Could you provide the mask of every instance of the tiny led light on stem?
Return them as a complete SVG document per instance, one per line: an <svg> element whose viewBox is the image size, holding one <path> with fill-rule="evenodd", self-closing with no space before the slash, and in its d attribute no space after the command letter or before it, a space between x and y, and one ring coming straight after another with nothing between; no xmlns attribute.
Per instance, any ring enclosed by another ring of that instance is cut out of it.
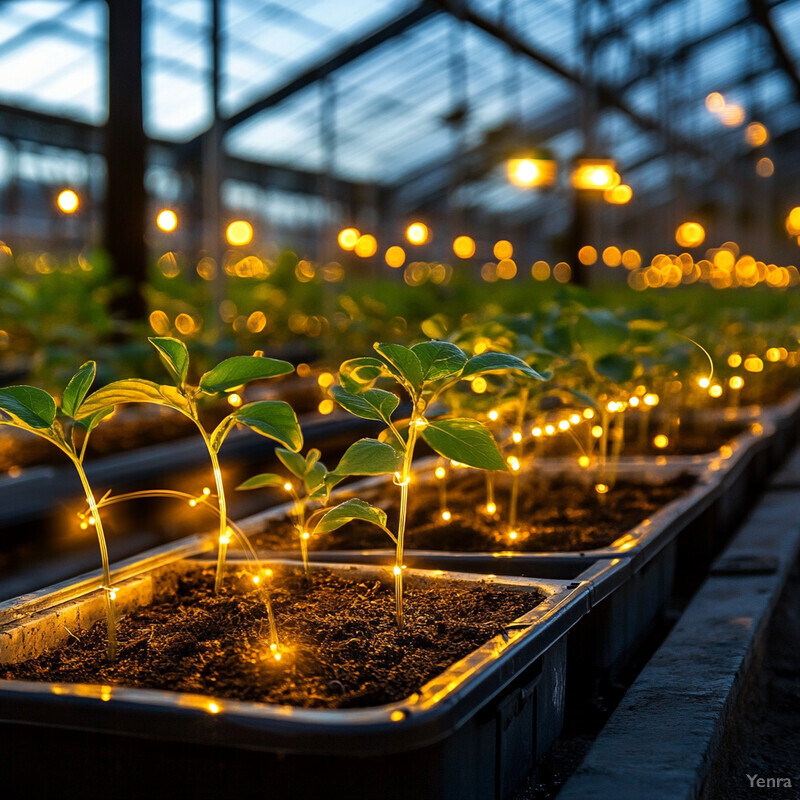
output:
<svg viewBox="0 0 800 800"><path fill-rule="evenodd" d="M742 388L744 384L744 379L740 376L732 376L729 380L729 385L731 389L737 390Z"/></svg>
<svg viewBox="0 0 800 800"><path fill-rule="evenodd" d="M653 407L659 404L660 399L658 395L653 393L649 393L644 396L643 400L645 405Z"/></svg>
<svg viewBox="0 0 800 800"><path fill-rule="evenodd" d="M608 485L603 483L599 483L595 485L595 491L599 494L604 494L608 493L609 489Z"/></svg>
<svg viewBox="0 0 800 800"><path fill-rule="evenodd" d="M518 537L518 533L515 531L510 531L509 534L509 538L512 540L516 540Z"/></svg>
<svg viewBox="0 0 800 800"><path fill-rule="evenodd" d="M584 455L583 455L579 457L578 462L579 466L583 467L584 468L588 467L590 463L590 460L588 456Z"/></svg>
<svg viewBox="0 0 800 800"><path fill-rule="evenodd" d="M703 378L698 379L698 385L702 388L706 389L709 387L710 383L710 379L706 377L701 377Z"/></svg>
<svg viewBox="0 0 800 800"><path fill-rule="evenodd" d="M544 429L545 433L545 434L550 436L554 435L556 431L556 427L555 426L551 424L547 424Z"/></svg>
<svg viewBox="0 0 800 800"><path fill-rule="evenodd" d="M451 517L451 512L448 510L443 510L441 513L441 518L445 521L450 521Z"/></svg>
<svg viewBox="0 0 800 800"><path fill-rule="evenodd" d="M493 515L497 510L496 504L492 502L490 502L486 504L485 508L487 513L491 515Z"/></svg>
<svg viewBox="0 0 800 800"><path fill-rule="evenodd" d="M583 412L583 417L588 420L590 420L594 418L595 414L594 410L591 408L586 408Z"/></svg>
<svg viewBox="0 0 800 800"><path fill-rule="evenodd" d="M522 435L520 431L515 431L512 435L512 441L517 444L521 443L522 439Z"/></svg>
<svg viewBox="0 0 800 800"><path fill-rule="evenodd" d="M531 429L531 434L532 436L537 438L541 436L542 434L542 428L538 426L536 426Z"/></svg>
<svg viewBox="0 0 800 800"><path fill-rule="evenodd" d="M443 480L446 476L446 469L442 466L438 466L435 471L435 477L440 480Z"/></svg>
<svg viewBox="0 0 800 800"><path fill-rule="evenodd" d="M569 421L565 419L566 420L563 420L559 421L558 426L559 430L564 431L568 430L570 426L570 425Z"/></svg>
<svg viewBox="0 0 800 800"><path fill-rule="evenodd" d="M572 425L576 425L580 423L581 422L581 418L579 414L575 413L570 415L569 419L569 423Z"/></svg>
<svg viewBox="0 0 800 800"><path fill-rule="evenodd" d="M234 393L229 394L227 398L227 402L233 407L238 407L242 405L242 398L239 394L234 392Z"/></svg>
<svg viewBox="0 0 800 800"><path fill-rule="evenodd" d="M723 391L722 387L718 384L714 384L708 388L708 392L710 396L714 398L718 398L722 395Z"/></svg>

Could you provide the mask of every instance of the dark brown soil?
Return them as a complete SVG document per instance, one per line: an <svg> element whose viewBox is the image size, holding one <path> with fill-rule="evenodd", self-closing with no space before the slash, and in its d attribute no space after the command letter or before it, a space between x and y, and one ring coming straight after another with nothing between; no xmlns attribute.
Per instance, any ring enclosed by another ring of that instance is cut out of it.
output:
<svg viewBox="0 0 800 800"><path fill-rule="evenodd" d="M122 619L119 625L119 652L115 663L105 657L105 623L98 623L78 640L70 639L57 651L23 663L0 665L0 678L58 682L81 682L154 688L208 694L218 698L332 708L372 706L400 700L419 690L426 682L504 630L507 625L542 602L543 594L494 589L484 583L462 588L447 585L406 589L406 625L401 632L394 623L394 587L377 581L357 583L324 570L315 571L310 587L299 570L272 577L271 595L282 644L286 646L279 663L270 653L266 605L254 590L241 591L232 578L219 596L213 593L213 569L178 580L177 591Z"/></svg>
<svg viewBox="0 0 800 800"><path fill-rule="evenodd" d="M658 419L652 420L645 437L641 437L636 427L635 416L630 425L626 424L624 446L622 452L623 456L682 455L700 455L714 452L747 429L748 425L737 422L719 422L711 423L699 421L683 423L677 432L665 424L659 424ZM577 456L579 452L576 444L569 436L541 437L538 446L540 456ZM655 436L662 433L668 435L668 445L659 449L654 443ZM589 435L588 429L583 432L584 437Z"/></svg>
<svg viewBox="0 0 800 800"><path fill-rule="evenodd" d="M486 502L485 477L473 471L459 471L447 480L447 507L452 516L447 523L441 520L438 487L427 484L412 484L410 495L410 514L405 543L408 549L452 550L473 552L507 550L531 552L583 551L607 546L663 506L687 492L695 483L695 477L686 475L658 484L619 482L605 496L598 495L592 486L562 478L549 483L542 481L532 485L521 478L516 539L510 539L507 521L508 481L499 482L494 496L499 512L491 516L482 512ZM378 529L365 523L354 522L338 530L312 539L310 550L366 549L392 547L392 541ZM268 529L249 537L256 548L263 550L290 550L298 547L296 533L289 520L270 521ZM388 500L363 494L359 496L387 509L390 529L396 529L398 488L389 483L391 494Z"/></svg>

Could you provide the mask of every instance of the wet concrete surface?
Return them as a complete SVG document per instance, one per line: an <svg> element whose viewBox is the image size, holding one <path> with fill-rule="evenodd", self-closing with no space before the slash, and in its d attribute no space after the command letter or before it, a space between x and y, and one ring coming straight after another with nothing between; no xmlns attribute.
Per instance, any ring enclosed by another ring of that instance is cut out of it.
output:
<svg viewBox="0 0 800 800"><path fill-rule="evenodd" d="M800 561L795 566L775 612L761 659L760 671L753 678L737 709L737 713L729 728L723 750L707 781L701 800L748 800L759 797L775 800L793 800L800 797ZM763 779L765 783L759 787L758 780ZM785 786L787 778L792 786Z"/></svg>

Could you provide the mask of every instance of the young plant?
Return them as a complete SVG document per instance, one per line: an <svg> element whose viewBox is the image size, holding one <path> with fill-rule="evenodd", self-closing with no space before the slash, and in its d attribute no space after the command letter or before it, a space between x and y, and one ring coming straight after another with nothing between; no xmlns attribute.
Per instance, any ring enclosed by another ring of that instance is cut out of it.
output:
<svg viewBox="0 0 800 800"><path fill-rule="evenodd" d="M326 479L329 471L320 460L321 452L317 449L311 449L305 457L284 448L276 448L275 453L291 477L289 479L276 473L261 473L247 480L237 487L238 490L251 490L265 488L281 488L290 494L294 503L294 525L298 535L305 574L310 577L308 558L308 542L312 535L308 528L313 521L314 513L309 517L309 505L316 500L322 503L323 511L330 497L331 485ZM299 481L298 487L292 479Z"/></svg>
<svg viewBox="0 0 800 800"><path fill-rule="evenodd" d="M544 380L542 376L517 357L501 353L485 352L470 359L459 347L449 342L432 340L414 345L410 348L395 344L375 343L374 348L379 357L356 358L342 363L339 372L339 385L331 387L331 394L341 407L358 417L383 422L387 427L378 440L364 439L360 441L359 466L371 474L394 473L394 481L400 488L400 507L396 533L393 537L396 547L394 568L397 626L403 628L403 563L412 463L417 442L420 437L436 452L445 458L479 469L505 471L506 465L489 430L480 422L467 418L430 419L430 409L439 397L462 380L473 379L485 373L516 371L536 380ZM410 419L403 425L391 418L399 404L398 395L374 386L381 379L387 379L398 385L409 396L412 406ZM341 463L335 472L343 469Z"/></svg>
<svg viewBox="0 0 800 800"><path fill-rule="evenodd" d="M217 594L221 588L230 534L227 523L227 504L218 453L228 434L237 424L278 442L295 453L302 448L303 438L295 413L289 404L282 401L260 401L243 405L224 418L213 431L207 431L200 418L198 402L203 397L217 397L234 391L251 381L272 378L290 373L295 369L289 362L264 357L259 351L252 356L236 356L226 359L204 374L196 386L188 383L189 355L185 343L170 337L153 337L148 340L156 349L174 384L165 386L141 379L127 379L114 382L95 392L84 401L77 416L82 419L108 411L115 406L127 403L148 403L172 408L190 419L200 432L212 465L219 510L219 539L215 586Z"/></svg>
<svg viewBox="0 0 800 800"><path fill-rule="evenodd" d="M85 363L71 379L64 390L59 408L53 397L43 390L30 386L16 386L0 389L0 423L28 432L48 441L64 453L74 466L79 477L96 531L101 557L107 621L107 652L110 659L115 659L117 648L115 600L116 591L111 584L109 558L100 512L85 472L83 463L90 434L111 411L107 406L90 412L84 409L85 398L95 378L96 366L94 360Z"/></svg>

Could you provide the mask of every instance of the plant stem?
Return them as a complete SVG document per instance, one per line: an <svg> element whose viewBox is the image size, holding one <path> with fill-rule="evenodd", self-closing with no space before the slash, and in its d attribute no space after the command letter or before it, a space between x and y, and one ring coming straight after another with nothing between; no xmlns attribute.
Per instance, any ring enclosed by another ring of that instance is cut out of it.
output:
<svg viewBox="0 0 800 800"><path fill-rule="evenodd" d="M490 506L496 506L494 498L494 485L495 475L494 471L486 471L486 503L487 511Z"/></svg>
<svg viewBox="0 0 800 800"><path fill-rule="evenodd" d="M396 613L396 622L399 629L404 627L403 605L403 574L404 540L406 526L408 505L408 494L413 456L418 430L417 421L423 419L415 408L411 418L408 433L408 438L405 448L402 469L400 476L400 485L401 493L394 574L395 578Z"/></svg>
<svg viewBox="0 0 800 800"><path fill-rule="evenodd" d="M81 462L77 456L73 456L72 459L78 473L90 511L95 521L95 527L100 549L103 575L103 587L106 603L107 631L107 652L109 659L115 659L117 651L116 618L115 602L112 593L109 559L106 541L98 507Z"/></svg>
<svg viewBox="0 0 800 800"><path fill-rule="evenodd" d="M219 513L219 530L218 551L215 580L215 593L219 594L221 590L225 565L228 541L227 510L224 488L218 456L204 432L204 437L212 464L217 494Z"/></svg>
<svg viewBox="0 0 800 800"><path fill-rule="evenodd" d="M519 484L523 452L524 447L522 437L516 447L516 455L518 462L518 469L512 469L511 484L511 493L509 509L509 521L508 519L509 530L513 531L516 525L518 504ZM516 430L521 436L523 429L525 411L527 407L529 393L528 389L523 389L521 393L517 409Z"/></svg>
<svg viewBox="0 0 800 800"><path fill-rule="evenodd" d="M310 579L310 572L308 556L308 534L305 529L306 524L305 513L305 502L292 488L292 493L294 497L296 524L299 532L301 555L306 579Z"/></svg>

